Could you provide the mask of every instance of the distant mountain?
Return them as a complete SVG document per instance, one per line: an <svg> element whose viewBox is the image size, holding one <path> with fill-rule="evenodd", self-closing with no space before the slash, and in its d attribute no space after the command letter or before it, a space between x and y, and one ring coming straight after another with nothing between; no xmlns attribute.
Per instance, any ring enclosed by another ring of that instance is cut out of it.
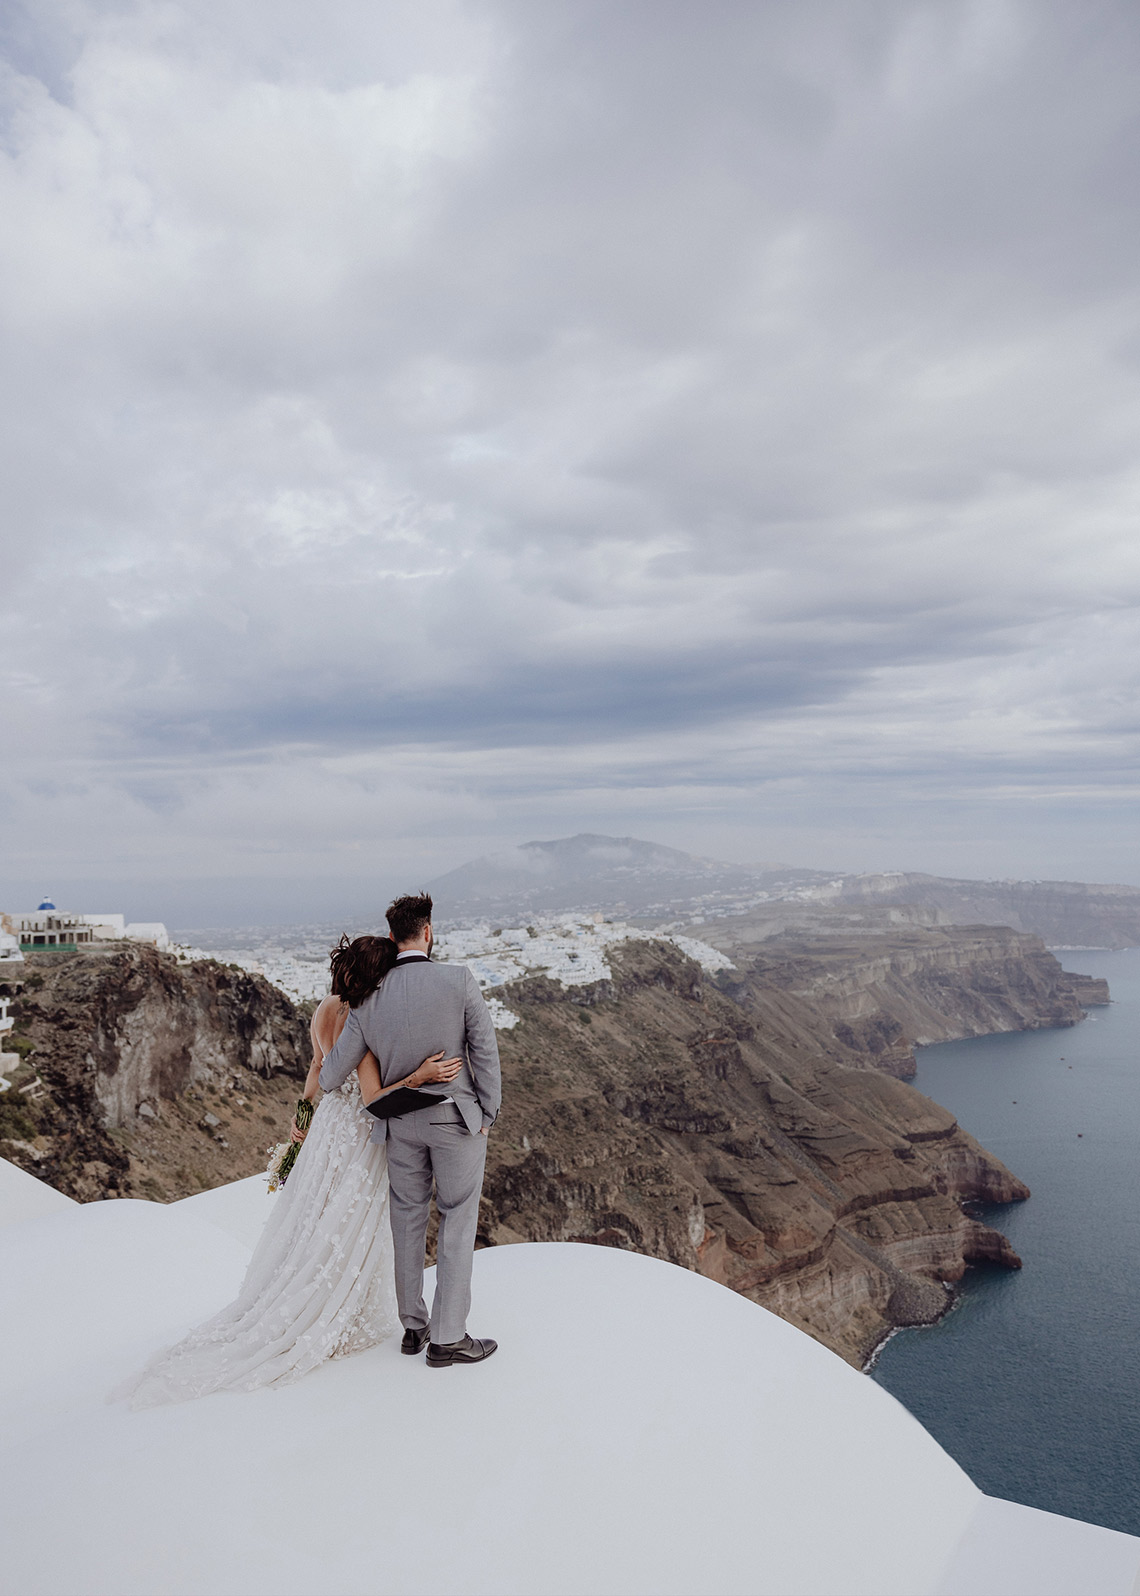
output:
<svg viewBox="0 0 1140 1596"><path fill-rule="evenodd" d="M532 842L478 859L430 882L442 920L484 915L542 914L576 910L665 915L680 908L735 909L751 896L770 897L777 891L828 883L834 878L820 872L727 864L635 838L583 833L570 838Z"/></svg>
<svg viewBox="0 0 1140 1596"><path fill-rule="evenodd" d="M712 919L758 911L772 921L772 935L782 930L787 916L770 912L779 904L796 905L797 930L810 935L810 926L833 930L834 922L861 908L917 907L931 923L1003 925L1041 936L1048 946L1122 947L1140 945L1140 887L1057 881L974 881L911 873L846 874L763 864L747 866L726 863L638 839L585 833L569 838L532 842L469 862L430 883L441 924L487 917L518 921L527 916L579 911L663 920L676 916Z"/></svg>

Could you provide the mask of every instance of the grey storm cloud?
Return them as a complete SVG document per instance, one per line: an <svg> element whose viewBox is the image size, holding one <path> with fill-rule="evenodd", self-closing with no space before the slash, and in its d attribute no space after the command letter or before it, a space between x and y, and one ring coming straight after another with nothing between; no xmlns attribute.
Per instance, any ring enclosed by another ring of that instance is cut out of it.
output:
<svg viewBox="0 0 1140 1596"><path fill-rule="evenodd" d="M1137 292L1140 18L1128 3L581 3L302 3L10 5L0 41L0 459L5 483L0 807L14 875L345 873L393 855L441 868L490 843L613 825L709 853L981 873L1137 877L1125 848L1136 805L1140 299Z"/></svg>

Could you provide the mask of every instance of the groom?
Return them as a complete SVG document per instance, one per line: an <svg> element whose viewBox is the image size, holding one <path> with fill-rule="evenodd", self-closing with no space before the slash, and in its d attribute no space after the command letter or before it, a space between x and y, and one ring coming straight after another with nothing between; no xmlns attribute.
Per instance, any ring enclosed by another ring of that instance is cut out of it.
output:
<svg viewBox="0 0 1140 1596"><path fill-rule="evenodd" d="M496 1350L497 1342L467 1335L473 1251L489 1130L499 1111L501 1091L498 1051L490 1013L467 966L432 963L432 899L427 894L397 898L386 911L389 928L398 950L396 963L376 990L350 1014L340 1037L324 1061L319 1082L326 1091L340 1087L370 1049L378 1061L382 1085L388 1088L410 1075L429 1054L457 1055L463 1062L456 1079L419 1094L428 1104L400 1117L377 1118L371 1140L387 1143L398 1308L405 1331L401 1351L414 1356L428 1343L427 1364L440 1368L482 1361ZM423 1298L425 1243L433 1179L439 1216L436 1288L430 1319Z"/></svg>

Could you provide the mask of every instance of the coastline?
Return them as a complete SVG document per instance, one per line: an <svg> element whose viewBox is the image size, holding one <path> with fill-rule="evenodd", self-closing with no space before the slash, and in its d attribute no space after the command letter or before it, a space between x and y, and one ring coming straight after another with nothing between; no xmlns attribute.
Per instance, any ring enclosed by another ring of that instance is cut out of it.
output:
<svg viewBox="0 0 1140 1596"><path fill-rule="evenodd" d="M892 1326L872 1347L862 1365L862 1372L869 1374L873 1373L888 1343L896 1336L910 1330L930 1329L941 1323L959 1306L971 1272L980 1268L979 1263L969 1263L959 1281L943 1281L949 1299L942 1312L911 1324ZM1065 951L1107 954L1134 951L1128 949L1074 948L1051 947L1048 951L1055 954ZM1087 1012L1080 1019L1056 1026L1039 1028L1026 1027L1026 1035L1031 1029L1038 1034L1043 1030L1067 1031L1085 1023L1090 1017ZM927 1047L944 1047L945 1043L923 1043L915 1045L916 1071L917 1075L917 1062ZM1092 1006L1107 1007L1115 1002L1110 994L1104 1001ZM968 1212L968 1198L962 1205L964 1212ZM962 1040L986 1040L984 1036ZM988 1033L995 1036L1008 1033Z"/></svg>
<svg viewBox="0 0 1140 1596"><path fill-rule="evenodd" d="M942 1323L961 1305L961 1287L971 1269L978 1269L979 1265L969 1265L962 1281L957 1282L941 1281L946 1293L946 1304L940 1312L924 1322L917 1322L913 1324L892 1326L877 1340L861 1366L860 1372L869 1375L873 1373L889 1343L895 1338L906 1333L931 1329Z"/></svg>
<svg viewBox="0 0 1140 1596"><path fill-rule="evenodd" d="M1035 1201L985 1215L1006 1232L1026 1264L1019 1274L971 1269L956 1289L955 1310L920 1335L885 1338L867 1372L908 1407L984 1490L1047 1512L1068 1512L1126 1533L1140 1533L1140 1482L1134 1464L1140 1449L1140 1379L1134 1367L1134 1325L1140 1321L1140 1278L1121 1261L1131 1257L1140 1220L1140 1173L1134 1157L1134 1127L1140 1115L1136 1038L1140 1024L1140 947L1068 954L1066 963L1110 981L1113 999L1074 1030L979 1038L922 1051L916 1085L951 1109L1031 1184Z"/></svg>

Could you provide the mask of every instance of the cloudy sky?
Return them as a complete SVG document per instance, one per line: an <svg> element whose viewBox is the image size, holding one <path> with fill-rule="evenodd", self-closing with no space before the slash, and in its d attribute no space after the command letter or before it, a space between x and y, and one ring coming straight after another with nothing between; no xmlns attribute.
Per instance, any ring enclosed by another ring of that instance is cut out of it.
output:
<svg viewBox="0 0 1140 1596"><path fill-rule="evenodd" d="M1140 351L1140 11L1131 3L976 0L604 0L7 1L0 50L0 303L3 512L0 803L7 894L77 882L150 883L149 913L186 880L254 910L287 884L299 918L350 883L424 878L495 846L584 830L633 834L731 860L1136 881Z"/></svg>

